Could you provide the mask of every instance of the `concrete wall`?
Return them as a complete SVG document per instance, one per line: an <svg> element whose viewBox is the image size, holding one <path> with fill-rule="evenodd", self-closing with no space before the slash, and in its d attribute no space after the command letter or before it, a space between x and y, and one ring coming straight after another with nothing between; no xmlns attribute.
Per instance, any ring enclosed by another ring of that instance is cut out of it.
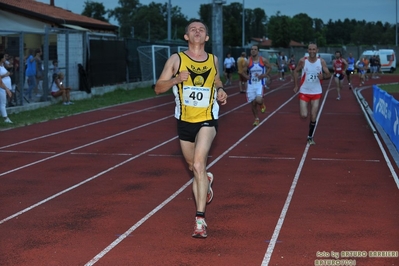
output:
<svg viewBox="0 0 399 266"><path fill-rule="evenodd" d="M80 100L92 98L94 96L98 95L102 95L106 93L111 92L117 89L121 89L130 90L137 88L144 87L149 87L153 84L152 81L146 81L142 82L139 82L122 84L91 88L91 93L87 93L83 91L71 91L71 101L75 101ZM7 108L7 113L10 114L37 109L54 104L59 103L63 99L60 97L56 98L50 97L50 101L43 102L25 103L24 105L20 106L11 107Z"/></svg>

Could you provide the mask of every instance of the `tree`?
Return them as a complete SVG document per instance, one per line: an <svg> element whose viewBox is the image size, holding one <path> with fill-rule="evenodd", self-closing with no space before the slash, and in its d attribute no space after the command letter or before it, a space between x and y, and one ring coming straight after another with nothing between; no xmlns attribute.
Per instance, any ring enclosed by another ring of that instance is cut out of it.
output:
<svg viewBox="0 0 399 266"><path fill-rule="evenodd" d="M161 40L167 38L167 24L164 16L164 12L162 9L162 4L158 3L151 2L148 6L142 6L137 9L136 13L133 18L133 24L135 28L136 36L137 38L145 40Z"/></svg>
<svg viewBox="0 0 399 266"><path fill-rule="evenodd" d="M270 19L268 25L268 29L271 41L272 40L273 47L288 47L291 39L290 29L290 25L291 19L287 16L281 16L279 10L276 15L270 17Z"/></svg>
<svg viewBox="0 0 399 266"><path fill-rule="evenodd" d="M118 2L120 6L108 11L110 19L112 17L113 17L117 20L120 26L120 36L123 37L131 36L132 28L136 29L138 28L134 27L133 19L138 9L141 5L138 0L119 0Z"/></svg>
<svg viewBox="0 0 399 266"><path fill-rule="evenodd" d="M291 21L291 39L300 42L308 43L314 40L315 36L315 30L313 26L314 22L312 18L310 18L307 14L301 13L294 16Z"/></svg>
<svg viewBox="0 0 399 266"><path fill-rule="evenodd" d="M223 6L223 34L224 44L230 46L240 46L242 41L242 20L237 18L242 18L242 4L237 2L236 2L229 5Z"/></svg>
<svg viewBox="0 0 399 266"><path fill-rule="evenodd" d="M88 0L84 2L84 9L82 13L80 14L92 18L103 21L108 22L108 20L103 16L107 14L107 13L103 4L104 3L95 2Z"/></svg>
<svg viewBox="0 0 399 266"><path fill-rule="evenodd" d="M256 8L253 10L247 9L246 12L246 25L249 25L249 28L247 32L246 30L246 40L250 40L253 37L268 37L267 34L267 27L266 29L267 18L266 14L264 10L260 8Z"/></svg>
<svg viewBox="0 0 399 266"><path fill-rule="evenodd" d="M199 15L202 21L207 25L211 36L212 24L212 4L201 4L200 6Z"/></svg>

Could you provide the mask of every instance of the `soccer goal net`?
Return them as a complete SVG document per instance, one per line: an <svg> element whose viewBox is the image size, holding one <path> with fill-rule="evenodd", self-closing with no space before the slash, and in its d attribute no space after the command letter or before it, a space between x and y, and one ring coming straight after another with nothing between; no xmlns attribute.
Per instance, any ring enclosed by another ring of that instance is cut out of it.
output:
<svg viewBox="0 0 399 266"><path fill-rule="evenodd" d="M140 65L142 80L145 81L153 80L153 84L155 84L157 79L160 75L167 60L171 55L169 46L152 45L150 46L142 46L137 48L139 56Z"/></svg>

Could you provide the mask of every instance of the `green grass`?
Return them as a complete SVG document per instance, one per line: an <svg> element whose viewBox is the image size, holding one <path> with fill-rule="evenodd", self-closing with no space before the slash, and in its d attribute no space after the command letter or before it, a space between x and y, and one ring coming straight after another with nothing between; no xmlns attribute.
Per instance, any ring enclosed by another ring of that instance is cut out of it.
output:
<svg viewBox="0 0 399 266"><path fill-rule="evenodd" d="M388 84L386 85L378 85L378 87L382 89L383 90L384 90L389 93L399 93L399 84Z"/></svg>
<svg viewBox="0 0 399 266"><path fill-rule="evenodd" d="M105 107L134 101L157 96L151 87L144 87L142 88L136 88L131 90L119 89L100 96L96 95L91 98L77 101L74 101L75 104L66 106L59 103L33 110L25 111L13 114L9 114L10 119L13 121L13 124L7 124L0 122L0 129L19 127L59 118L83 112ZM172 89L167 92L172 94Z"/></svg>

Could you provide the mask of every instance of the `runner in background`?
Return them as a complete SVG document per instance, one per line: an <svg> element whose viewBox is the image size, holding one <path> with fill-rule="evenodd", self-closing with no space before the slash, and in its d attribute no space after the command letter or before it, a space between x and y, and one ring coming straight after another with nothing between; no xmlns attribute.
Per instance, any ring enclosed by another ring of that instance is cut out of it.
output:
<svg viewBox="0 0 399 266"><path fill-rule="evenodd" d="M260 106L261 113L264 113L266 111L266 107L263 96L264 94L264 90L266 87L266 78L269 74L272 68L268 60L259 54L259 48L257 45L253 45L251 49L251 55L248 61L248 73L247 80L248 78L247 94L247 102L251 103L251 108L254 118L253 126L259 125L258 106Z"/></svg>
<svg viewBox="0 0 399 266"><path fill-rule="evenodd" d="M289 60L289 62L288 62L291 75L291 82L295 81L294 80L294 71L296 67L296 63L295 56L296 55L292 54Z"/></svg>
<svg viewBox="0 0 399 266"><path fill-rule="evenodd" d="M301 118L306 119L309 115L309 102L310 104L310 116L309 133L307 139L308 144L312 145L316 144L313 139L313 135L316 124L316 120L319 107L319 103L322 95L322 88L321 83L323 79L327 79L331 77L331 75L324 59L317 57L318 50L317 45L312 43L308 45L308 50L309 56L300 59L296 68L295 67L294 81L295 85L293 91L297 93L299 87L299 100L300 114ZM298 87L298 75L302 69L301 82Z"/></svg>
<svg viewBox="0 0 399 266"><path fill-rule="evenodd" d="M340 92L343 86L343 83L342 85L345 76L345 72L348 65L348 64L345 59L342 58L342 55L340 51L336 51L335 54L335 59L333 60L334 78L336 84L337 96L336 100L340 100L341 98Z"/></svg>
<svg viewBox="0 0 399 266"><path fill-rule="evenodd" d="M354 57L353 57L352 53L349 53L349 55L347 59L348 66L346 70L346 74L350 91L352 88L352 77L354 73L355 69L355 62L356 62Z"/></svg>
<svg viewBox="0 0 399 266"><path fill-rule="evenodd" d="M240 57L237 60L237 65L239 77L239 85L240 93L245 93L247 89L247 67L248 61L246 57L246 53L244 52L242 52Z"/></svg>

